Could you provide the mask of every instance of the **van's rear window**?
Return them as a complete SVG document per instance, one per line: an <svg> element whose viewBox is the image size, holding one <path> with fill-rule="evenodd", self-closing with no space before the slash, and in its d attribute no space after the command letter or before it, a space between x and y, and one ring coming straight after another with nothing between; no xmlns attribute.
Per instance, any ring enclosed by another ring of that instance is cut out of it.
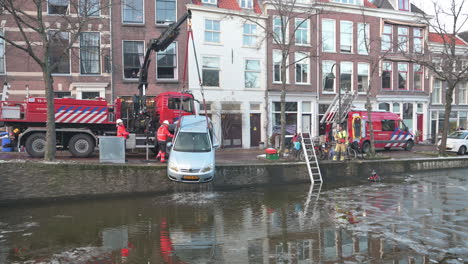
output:
<svg viewBox="0 0 468 264"><path fill-rule="evenodd" d="M174 147L174 151L185 152L207 152L211 151L211 147L209 139L207 133L182 132L181 132L177 136Z"/></svg>

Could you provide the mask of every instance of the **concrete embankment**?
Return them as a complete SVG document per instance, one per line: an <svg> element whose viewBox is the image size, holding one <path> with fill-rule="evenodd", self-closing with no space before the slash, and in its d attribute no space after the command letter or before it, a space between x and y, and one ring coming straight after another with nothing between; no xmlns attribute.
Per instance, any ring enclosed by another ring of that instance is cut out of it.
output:
<svg viewBox="0 0 468 264"><path fill-rule="evenodd" d="M24 201L70 199L88 199L102 197L143 194L151 194L184 191L183 186L190 185L170 181L166 176L166 167L151 165L135 165L59 163L25 162L4 161L0 166L0 204L7 204ZM370 170L375 169L379 174L387 176L400 173L409 173L418 171L455 168L468 168L468 158L460 157L452 158L425 158L402 160L355 161L343 163L335 162L325 162L321 164L321 171L325 182L354 182L364 180L370 175ZM214 182L202 185L214 190L293 183L306 183L310 182L305 163L280 163L267 162L259 164L243 165L232 164L218 165Z"/></svg>

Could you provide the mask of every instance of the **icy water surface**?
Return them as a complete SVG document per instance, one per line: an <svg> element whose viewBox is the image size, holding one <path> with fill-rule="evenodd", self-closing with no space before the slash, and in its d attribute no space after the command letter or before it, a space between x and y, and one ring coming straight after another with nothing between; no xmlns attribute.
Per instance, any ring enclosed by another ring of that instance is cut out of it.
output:
<svg viewBox="0 0 468 264"><path fill-rule="evenodd" d="M10 208L0 208L0 263L233 263L457 263L468 263L468 169L424 173L388 178L380 183L361 182L361 186L341 187L327 183L310 189L308 185L292 185L231 191L212 191L209 186L181 185L181 192L153 197L100 201L90 201Z"/></svg>

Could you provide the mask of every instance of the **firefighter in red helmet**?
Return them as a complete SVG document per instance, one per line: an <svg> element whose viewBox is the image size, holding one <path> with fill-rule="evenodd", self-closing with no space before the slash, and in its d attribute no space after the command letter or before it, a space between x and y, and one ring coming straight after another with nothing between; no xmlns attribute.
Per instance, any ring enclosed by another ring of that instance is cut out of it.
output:
<svg viewBox="0 0 468 264"><path fill-rule="evenodd" d="M156 159L160 158L160 161L164 163L165 162L166 154L166 145L169 137L170 138L174 138L173 134L170 133L168 128L169 124L169 120L165 120L158 129L157 134L157 138L159 147L159 151L156 157Z"/></svg>

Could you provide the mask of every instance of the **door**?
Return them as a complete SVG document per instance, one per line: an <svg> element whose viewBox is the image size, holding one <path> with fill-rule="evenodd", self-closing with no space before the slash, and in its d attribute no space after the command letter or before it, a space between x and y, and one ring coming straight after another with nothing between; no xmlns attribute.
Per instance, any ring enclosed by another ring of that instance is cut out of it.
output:
<svg viewBox="0 0 468 264"><path fill-rule="evenodd" d="M309 133L309 135L312 131L311 130L311 115L309 114L303 114L302 117L302 133Z"/></svg>
<svg viewBox="0 0 468 264"><path fill-rule="evenodd" d="M238 147L242 147L242 114L221 114L221 126L223 139L222 140L222 147L227 148Z"/></svg>
<svg viewBox="0 0 468 264"><path fill-rule="evenodd" d="M261 114L250 114L250 145L251 147L255 147L259 146L259 142L261 141L261 131L260 126Z"/></svg>
<svg viewBox="0 0 468 264"><path fill-rule="evenodd" d="M423 129L423 114L417 114L417 131L419 131L419 135L418 136L417 141L420 142L422 141Z"/></svg>

